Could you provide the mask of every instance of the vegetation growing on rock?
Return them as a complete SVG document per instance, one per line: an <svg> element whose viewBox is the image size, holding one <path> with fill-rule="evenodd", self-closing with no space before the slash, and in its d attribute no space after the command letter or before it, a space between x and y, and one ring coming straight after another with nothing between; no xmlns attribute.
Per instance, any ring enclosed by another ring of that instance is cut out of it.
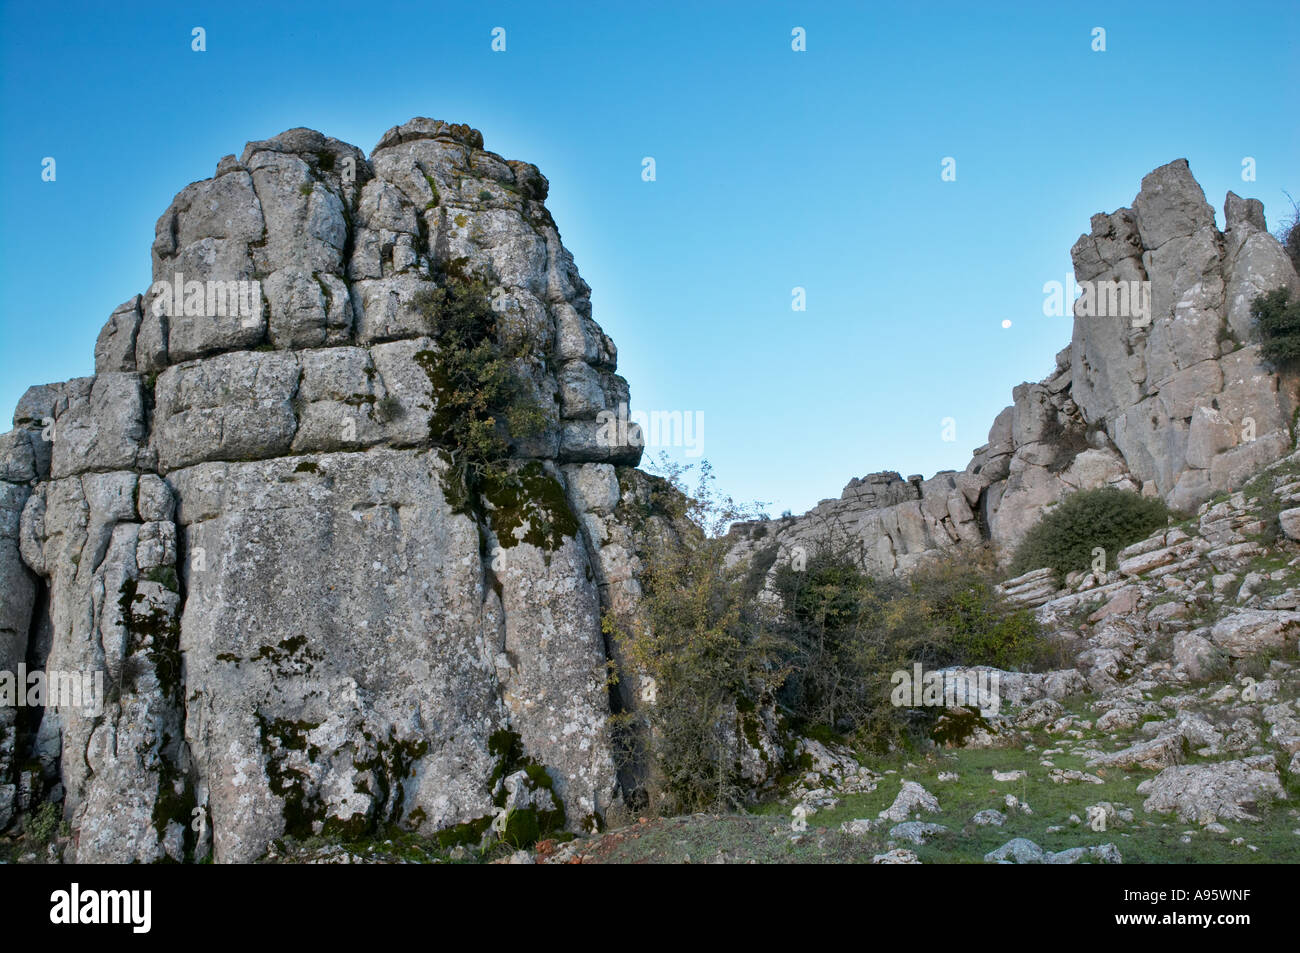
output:
<svg viewBox="0 0 1300 953"><path fill-rule="evenodd" d="M1098 557L1097 549L1105 550L1105 567L1114 568L1116 552L1169 522L1169 510L1163 501L1110 487L1072 493L1032 527L1017 548L1010 564L1010 574L1016 576L1037 568L1049 567L1062 574L1072 571L1089 569Z"/></svg>
<svg viewBox="0 0 1300 953"><path fill-rule="evenodd" d="M1265 358L1279 369L1294 370L1300 363L1300 299L1291 301L1289 288L1281 287L1256 297L1252 304L1251 313L1256 322L1262 337L1262 351Z"/></svg>
<svg viewBox="0 0 1300 953"><path fill-rule="evenodd" d="M995 590L996 569L990 554L933 560L904 579L875 579L862 572L846 548L827 543L813 552L802 570L785 561L777 566L773 584L782 601L777 627L791 652L788 661L791 673L780 699L800 728L843 736L865 750L881 751L926 735L934 719L935 709L900 709L891 703L891 674L921 664L926 672L957 665L989 665L1006 670L1039 668L1050 658L1039 625L1029 612L1009 606Z"/></svg>
<svg viewBox="0 0 1300 953"><path fill-rule="evenodd" d="M643 725L649 803L661 810L688 811L742 804L753 795L753 778L746 778L745 754L769 762L773 726L849 741L861 751L877 751L925 740L936 712L897 708L891 704L891 674L919 663L929 670L956 665L1034 666L1049 657L1038 625L1030 613L1007 605L995 590L992 557L935 562L905 579L875 579L863 572L850 547L826 543L797 568L788 559L776 565L771 576L775 600L757 598L765 580L745 564L729 565L723 558L731 541L720 532L746 510L715 492L707 468L695 492L687 494L680 470L670 471L666 482L682 499L677 508L695 519L700 535L687 545L659 546L647 553L641 581L645 591L640 614L608 622L623 650L624 667L618 676L651 687L652 703L621 719ZM734 721L740 726L735 733L719 728Z"/></svg>
<svg viewBox="0 0 1300 953"><path fill-rule="evenodd" d="M701 532L691 545L679 546L668 540L653 541L640 579L645 595L638 614L606 619L625 662L616 677L630 680L643 699L654 699L638 712L615 717L621 727L639 729L648 770L645 795L656 810L689 811L743 803L749 795L737 764L737 739L719 727L734 720L738 701L749 705L770 704L785 678L778 642L746 588L744 567L726 565L727 539L719 531L745 512L732 499L717 496L707 466L693 495L685 492L681 469L670 469L658 496L675 514L692 520Z"/></svg>
<svg viewBox="0 0 1300 953"><path fill-rule="evenodd" d="M444 450L452 466L446 483L450 501L460 510L470 512L487 484L500 485L511 480L507 465L512 441L537 435L546 427L547 419L534 397L532 383L520 369L533 351L533 342L493 309L488 285L482 277L465 273L457 262L452 262L435 288L422 292L415 302L427 321L437 348L414 355L432 383L436 406L430 422L430 436L435 445Z"/></svg>

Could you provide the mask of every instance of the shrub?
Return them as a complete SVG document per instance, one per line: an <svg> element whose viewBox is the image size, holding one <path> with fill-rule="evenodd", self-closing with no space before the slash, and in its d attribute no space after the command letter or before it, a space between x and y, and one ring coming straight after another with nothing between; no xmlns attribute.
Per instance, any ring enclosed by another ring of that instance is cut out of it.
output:
<svg viewBox="0 0 1300 953"><path fill-rule="evenodd" d="M631 680L643 699L635 715L618 716L622 725L638 732L638 744L627 748L642 760L644 792L652 808L672 813L736 808L750 796L738 761L740 739L732 727L754 707L768 704L784 679L777 642L745 582L745 565L727 566L725 556L731 544L724 531L731 522L752 516L728 498L717 498L712 489L712 474L705 463L695 492L687 493L682 477L688 467L667 466L656 509L671 519L687 518L696 530L691 540L668 539L656 534L643 555L642 596L635 614L604 619L605 630L614 637L622 664L615 678ZM652 684L652 701L641 689Z"/></svg>
<svg viewBox="0 0 1300 953"><path fill-rule="evenodd" d="M698 533L680 546L660 541L641 554L643 598L632 616L604 619L622 661L618 679L653 679L654 702L620 718L620 724L639 726L637 754L645 756L645 789L655 807L674 812L735 807L751 794L737 760L738 740L730 727L774 708L795 728L809 736L845 739L864 749L885 750L927 735L940 709L894 707L892 674L919 663L928 671L956 665L1027 669L1046 663L1049 649L1031 612L1011 608L996 592L992 554L965 552L922 565L906 578L872 578L861 569L858 544L826 538L814 545L799 569L784 559L770 576L776 599L763 598L759 592L780 550L776 542L754 554L751 564L727 565L727 523L747 515L729 499L716 499L706 463L698 490L687 494L676 470L662 484L673 489L656 509L691 521Z"/></svg>
<svg viewBox="0 0 1300 953"><path fill-rule="evenodd" d="M430 438L448 454L452 467L452 504L463 509L478 497L487 479L504 480L511 439L534 436L544 430L548 421L534 395L534 387L522 368L532 354L532 343L526 335L505 324L492 306L487 283L479 277L452 271L445 275L437 288L421 293L414 302L427 320L437 348L414 355L432 382L436 405L430 424Z"/></svg>
<svg viewBox="0 0 1300 953"><path fill-rule="evenodd" d="M787 561L780 563L774 576L774 587L781 601L783 630L789 648L793 672L782 694L782 702L801 725L824 726L834 733L852 733L863 719L863 696L869 692L870 669L862 652L873 615L875 581L861 572L847 547L836 548L824 541L816 546L800 570Z"/></svg>
<svg viewBox="0 0 1300 953"><path fill-rule="evenodd" d="M916 571L909 580L911 596L923 604L932 623L944 636L935 642L936 649L950 656L950 664L989 665L1004 669L1033 669L1046 663L1045 646L1040 629L1031 611L1011 608L997 593L994 585L995 568L991 555L985 552L975 559L962 555L934 562Z"/></svg>
<svg viewBox="0 0 1300 953"><path fill-rule="evenodd" d="M861 571L850 548L822 542L800 572L786 564L778 568L774 583L781 600L783 626L779 631L784 643L794 647L789 680L781 696L798 728L808 733L828 729L869 750L886 750L927 732L938 710L893 707L891 675L919 663L928 671L955 665L991 665L1001 668L1030 668L1048 661L1048 647L1031 612L1009 608L993 585L994 564L989 553L967 553L936 559L914 570L906 579L873 579Z"/></svg>
<svg viewBox="0 0 1300 953"><path fill-rule="evenodd" d="M1063 574L1075 570L1086 570L1092 565L1096 548L1104 548L1108 566L1113 566L1116 552L1167 524L1170 513L1163 501L1110 487L1072 493L1030 529L1016 550L1009 569L1012 577L1035 569L1050 567Z"/></svg>
<svg viewBox="0 0 1300 953"><path fill-rule="evenodd" d="M1279 369L1294 369L1300 362L1300 300L1289 302L1290 290L1283 287L1258 296L1253 300L1251 311L1261 335L1263 357Z"/></svg>
<svg viewBox="0 0 1300 953"><path fill-rule="evenodd" d="M59 830L62 814L59 806L53 803L45 803L34 813L29 824L28 833L35 842L41 844L48 844Z"/></svg>

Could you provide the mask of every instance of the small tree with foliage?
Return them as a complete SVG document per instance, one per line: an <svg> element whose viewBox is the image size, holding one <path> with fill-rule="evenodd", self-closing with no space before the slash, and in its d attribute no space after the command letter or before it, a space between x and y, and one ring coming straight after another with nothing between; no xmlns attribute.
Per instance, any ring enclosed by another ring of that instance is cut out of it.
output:
<svg viewBox="0 0 1300 953"><path fill-rule="evenodd" d="M459 510L470 506L487 481L503 479L512 439L528 438L544 431L547 422L524 368L534 351L534 343L492 307L489 286L484 278L452 267L441 275L437 286L419 294L414 301L428 324L437 349L415 354L433 386L435 406L430 425L430 438L450 457L456 498L451 501Z"/></svg>
<svg viewBox="0 0 1300 953"><path fill-rule="evenodd" d="M1047 660L1047 646L1032 613L1008 606L994 587L995 568L991 554L983 550L937 557L914 569L906 578L874 578L861 571L850 549L824 541L808 559L804 572L785 565L777 569L775 585L783 604L781 636L793 650L790 679L781 697L797 727L815 735L826 729L868 750L886 750L927 734L938 712L934 709L897 708L891 703L893 673L921 664L928 671L955 665L988 665L1011 669L1032 668Z"/></svg>
<svg viewBox="0 0 1300 953"><path fill-rule="evenodd" d="M1048 566L1061 574L1091 568L1097 548L1105 549L1106 566L1113 566L1116 553L1122 548L1140 540L1168 523L1169 510L1162 500L1111 487L1075 492L1068 496L1030 529L1016 550L1009 569L1013 576Z"/></svg>
<svg viewBox="0 0 1300 953"><path fill-rule="evenodd" d="M624 664L615 677L651 687L636 712L621 719L638 723L642 738L635 750L647 761L646 790L652 808L670 813L737 808L749 795L738 761L740 738L734 728L741 713L769 703L786 677L779 644L746 582L746 566L726 564L731 541L724 533L731 522L754 518L754 510L716 493L710 465L701 463L696 489L688 492L684 477L691 468L671 464L665 457L660 464L662 479L654 503L668 519L686 520L695 528L689 539L652 538L640 578L643 594L637 612L622 618L607 617L603 625L616 641Z"/></svg>
<svg viewBox="0 0 1300 953"><path fill-rule="evenodd" d="M1282 287L1256 297L1253 301L1251 311L1261 335L1263 355L1275 368L1293 370L1300 364L1300 300L1290 301L1289 289Z"/></svg>

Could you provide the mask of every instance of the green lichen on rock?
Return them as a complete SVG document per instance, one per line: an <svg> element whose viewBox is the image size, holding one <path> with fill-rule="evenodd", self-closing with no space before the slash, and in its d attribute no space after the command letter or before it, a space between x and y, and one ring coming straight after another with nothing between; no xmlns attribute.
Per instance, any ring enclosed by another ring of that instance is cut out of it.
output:
<svg viewBox="0 0 1300 953"><path fill-rule="evenodd" d="M152 671L156 680L157 700L165 707L180 708L182 693L179 642L179 619L164 605L153 604L138 592L141 580L126 580L119 593L119 606L127 635L125 653L116 678L107 688L105 702L111 705L123 704L122 717L138 717L139 713L157 713L157 702L149 700L152 689L146 685L146 694L124 705L123 693L140 694L140 678ZM192 777L180 767L182 755L180 739L163 728L155 746L139 754L144 768L156 776L152 815L152 823L159 845L166 841L171 824L179 825L182 835L182 857L162 856L159 861L193 860L198 837L192 826L193 813L197 803ZM180 587L174 569L165 567L148 571L148 580L174 592Z"/></svg>
<svg viewBox="0 0 1300 953"><path fill-rule="evenodd" d="M180 593L179 576L174 568L169 566L151 568L143 573L143 578L148 581L156 583L175 593Z"/></svg>
<svg viewBox="0 0 1300 953"><path fill-rule="evenodd" d="M378 738L369 731L363 731L363 735L374 753L370 758L354 758L353 767L358 773L374 778L376 788L372 791L363 779L356 790L370 796L377 809L368 829L399 823L406 800L405 786L412 773L412 767L429 752L427 739L399 738L394 727L389 725L388 738Z"/></svg>
<svg viewBox="0 0 1300 953"><path fill-rule="evenodd" d="M436 833L434 837L439 846L445 849L457 846L466 846L480 843L491 824L492 816L484 816L467 822L444 828Z"/></svg>
<svg viewBox="0 0 1300 953"><path fill-rule="evenodd" d="M183 860L192 861L197 843L197 834L192 825L197 799L192 777L177 770L168 756L173 739L165 732L160 747L161 754L157 770L158 780L152 817L154 828L160 843L166 838L169 826L173 823L180 825L183 832Z"/></svg>
<svg viewBox="0 0 1300 953"><path fill-rule="evenodd" d="M489 753L495 758L495 765L487 783L498 811L506 811L499 833L501 841L517 849L529 847L541 838L563 831L566 821L563 805L554 791L552 779L544 767L523 753L522 739L519 734L508 729L501 729L491 735L488 742ZM534 802L550 800L552 807L548 809L535 806L507 810L510 794L505 785L505 780L521 771L526 775L525 787Z"/></svg>
<svg viewBox="0 0 1300 953"><path fill-rule="evenodd" d="M486 517L501 546L510 549L522 541L549 552L558 549L565 539L578 535L579 526L558 480L546 472L539 462L531 461L515 471L490 475L485 481L483 496L487 504ZM515 531L522 528L525 532L521 535Z"/></svg>
<svg viewBox="0 0 1300 953"><path fill-rule="evenodd" d="M434 179L426 173L424 173L424 178L432 194L432 198L430 202L426 203L425 209L430 210L437 207L440 203L440 194Z"/></svg>
<svg viewBox="0 0 1300 953"><path fill-rule="evenodd" d="M304 636L292 636L283 640L275 646L262 645L252 658L253 659L278 663L290 658L300 652L308 643Z"/></svg>

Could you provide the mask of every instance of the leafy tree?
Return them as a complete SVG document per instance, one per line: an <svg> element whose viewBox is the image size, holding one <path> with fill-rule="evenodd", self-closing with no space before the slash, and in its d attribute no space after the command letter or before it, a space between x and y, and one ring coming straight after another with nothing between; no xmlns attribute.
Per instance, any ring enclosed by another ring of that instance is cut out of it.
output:
<svg viewBox="0 0 1300 953"><path fill-rule="evenodd" d="M822 542L801 571L783 565L777 569L775 587L782 601L782 639L794 648L790 678L781 697L795 723L804 731L829 730L867 749L884 750L926 734L938 711L894 707L891 700L894 672L911 671L918 662L926 672L957 665L986 665L1014 669L1033 667L1047 660L1046 645L1032 613L1010 608L995 590L992 554L967 552L931 560L903 578L874 579L860 571L850 547Z"/></svg>
<svg viewBox="0 0 1300 953"><path fill-rule="evenodd" d="M652 507L671 521L684 521L692 529L682 536L651 535L639 579L644 594L635 613L621 618L605 617L604 626L617 642L622 665L615 677L632 680L634 687L651 686L634 714L623 716L623 722L635 721L642 737L637 751L647 764L645 785L652 807L672 813L738 807L749 795L738 760L741 735L736 724L757 706L769 704L785 677L779 644L746 584L746 566L727 564L726 555L731 543L724 531L733 521L752 518L753 511L715 493L710 465L702 463L696 490L687 492L684 476L690 468L664 462L660 466L664 477L654 483Z"/></svg>
<svg viewBox="0 0 1300 953"><path fill-rule="evenodd" d="M736 758L745 720L773 711L793 729L816 736L832 735L865 749L884 750L927 735L940 709L896 708L891 701L894 672L981 664L1023 669L1046 663L1048 647L1031 612L1008 606L994 586L995 566L991 553L967 551L921 565L905 578L873 578L862 570L859 546L830 534L815 544L804 560L781 559L775 542L752 556L753 566L727 563L733 540L724 534L730 523L751 514L712 490L712 475L705 464L698 488L688 493L679 467L661 481L657 511L686 521L695 529L671 541L663 535L641 555L643 598L631 617L604 620L624 662L616 677L653 685L654 701L621 718L639 726L649 775L645 786L655 806L671 811L691 811L739 805L750 794Z"/></svg>

